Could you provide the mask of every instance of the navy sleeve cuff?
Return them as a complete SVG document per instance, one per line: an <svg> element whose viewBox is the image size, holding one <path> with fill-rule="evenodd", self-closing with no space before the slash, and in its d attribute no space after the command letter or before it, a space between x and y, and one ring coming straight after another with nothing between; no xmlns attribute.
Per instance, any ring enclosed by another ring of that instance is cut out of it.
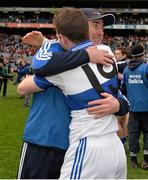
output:
<svg viewBox="0 0 148 180"><path fill-rule="evenodd" d="M120 104L120 107L118 112L114 113L115 115L122 116L128 113L129 109L129 104L127 100L123 98L119 97L118 100Z"/></svg>

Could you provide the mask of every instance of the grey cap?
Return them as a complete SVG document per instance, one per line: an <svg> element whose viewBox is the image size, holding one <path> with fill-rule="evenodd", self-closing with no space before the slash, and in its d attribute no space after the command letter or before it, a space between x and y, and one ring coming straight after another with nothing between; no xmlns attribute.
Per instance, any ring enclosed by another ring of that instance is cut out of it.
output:
<svg viewBox="0 0 148 180"><path fill-rule="evenodd" d="M105 26L111 25L115 23L115 16L112 14L107 14L101 15L96 9L92 8L81 8L80 10L83 12L88 20L94 20L103 19L104 25Z"/></svg>

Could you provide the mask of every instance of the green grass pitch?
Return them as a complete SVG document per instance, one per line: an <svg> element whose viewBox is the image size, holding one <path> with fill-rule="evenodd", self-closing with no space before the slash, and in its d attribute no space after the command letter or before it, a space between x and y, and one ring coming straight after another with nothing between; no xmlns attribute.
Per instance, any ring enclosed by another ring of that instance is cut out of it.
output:
<svg viewBox="0 0 148 180"><path fill-rule="evenodd" d="M15 179L16 177L20 154L22 144L22 140L23 130L25 123L29 110L29 108L23 107L23 99L20 99L18 94L16 92L16 86L13 85L12 82L9 82L8 87L8 92L6 97L2 97L0 94L0 179ZM128 149L128 145L126 143L126 148L125 146L128 162L128 179L148 179L148 172L147 170L143 170L140 166L136 169L132 169L130 166ZM138 157L139 162L141 163L142 161L142 149L141 147L141 152ZM141 141L142 143L142 138Z"/></svg>

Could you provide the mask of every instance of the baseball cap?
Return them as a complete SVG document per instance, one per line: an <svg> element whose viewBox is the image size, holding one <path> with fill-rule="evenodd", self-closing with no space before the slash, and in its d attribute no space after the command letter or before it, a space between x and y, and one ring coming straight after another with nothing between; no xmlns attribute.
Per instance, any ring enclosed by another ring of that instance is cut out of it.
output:
<svg viewBox="0 0 148 180"><path fill-rule="evenodd" d="M102 15L96 10L98 9L90 8L81 8L80 10L83 12L88 20L94 20L103 19L104 25L105 26L111 25L115 23L115 16L112 14L106 14Z"/></svg>
<svg viewBox="0 0 148 180"><path fill-rule="evenodd" d="M131 48L131 53L132 57L136 57L143 56L145 52L145 50L143 46L141 45L136 45Z"/></svg>

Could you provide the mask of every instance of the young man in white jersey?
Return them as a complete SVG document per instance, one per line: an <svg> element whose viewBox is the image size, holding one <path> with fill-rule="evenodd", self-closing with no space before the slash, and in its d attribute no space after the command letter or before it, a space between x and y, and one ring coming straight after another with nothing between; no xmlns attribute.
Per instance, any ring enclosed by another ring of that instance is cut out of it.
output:
<svg viewBox="0 0 148 180"><path fill-rule="evenodd" d="M100 121L96 121L91 115L88 115L86 109L88 106L87 102L91 100L102 99L101 94L98 94L95 89L90 83L87 77L84 72L82 66L73 70L53 76L49 77L45 80L35 76L33 80L35 83L33 88L39 87L38 90L45 89L50 85L57 85L63 90L72 112L72 121L70 127L70 146L66 154L65 160L61 172L61 178L68 179L66 178L76 179L85 178L85 179L89 178L93 179L94 178L126 178L126 159L124 149L119 139L116 134L118 128L116 116L112 115L105 116L104 118L100 118ZM61 43L65 49L70 49L74 51L81 48L85 48L93 44L89 41L87 41L88 37L88 26L87 21L84 17L80 11L72 8L67 8L62 11L54 20L57 30L58 37ZM106 92L110 93L117 97L118 93L117 88L117 83L116 66L105 67L89 64L91 70L92 69L95 76L97 75L100 78L97 78L100 82L99 86L103 88ZM41 53L45 50L47 52L44 45L39 51L34 58L38 58ZM101 45L100 48L104 48L111 52L109 47ZM106 75L109 75L107 81ZM103 68L107 69L104 72ZM66 16L68 17L66 21ZM50 83L47 81L49 79Z"/></svg>

